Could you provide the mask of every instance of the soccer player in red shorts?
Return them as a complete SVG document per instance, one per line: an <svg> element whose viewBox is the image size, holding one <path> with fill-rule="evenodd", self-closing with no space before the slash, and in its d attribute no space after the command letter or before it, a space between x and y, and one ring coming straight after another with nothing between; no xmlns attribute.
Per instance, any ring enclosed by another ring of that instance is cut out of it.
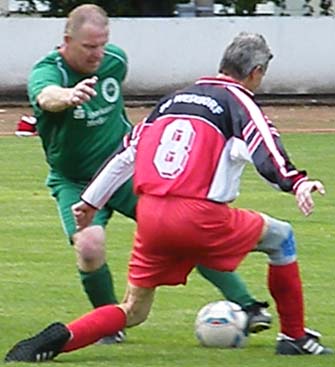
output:
<svg viewBox="0 0 335 367"><path fill-rule="evenodd" d="M129 264L128 286L123 302L119 305L103 306L68 324L54 323L36 335L15 345L6 356L5 361L33 361L51 359L59 353L72 351L90 344L104 336L113 334L125 327L135 326L145 321L150 311L156 286L185 284L189 273L198 264L221 271L234 271L249 252L258 251L266 253L269 259L268 286L277 308L280 326L276 349L276 355L320 355L333 354L333 350L320 344L320 334L305 328L302 286L297 259L295 238L290 224L264 214L230 207L229 203L237 197L241 174L246 163L253 163L261 176L277 189L294 194L298 206L304 215L311 215L314 205L311 192L325 193L322 182L309 180L306 171L299 171L291 162L281 142L279 133L254 100L254 91L261 83L272 55L264 38L260 34L240 33L227 47L221 62L218 76L201 78L195 84L163 98L142 125L135 129L128 149L114 158L110 163L114 168L135 160L134 188L139 197L137 208L137 226L132 254ZM73 207L79 230L88 225L107 190L103 176L98 176L82 195L83 202ZM110 188L113 192L113 177L109 174Z"/></svg>

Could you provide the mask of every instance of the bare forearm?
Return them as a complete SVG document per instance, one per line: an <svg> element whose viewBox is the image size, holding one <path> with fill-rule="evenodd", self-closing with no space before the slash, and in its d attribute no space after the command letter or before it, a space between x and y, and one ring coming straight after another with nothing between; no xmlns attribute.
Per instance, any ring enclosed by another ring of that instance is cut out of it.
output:
<svg viewBox="0 0 335 367"><path fill-rule="evenodd" d="M82 104L89 101L92 98L96 96L96 92L94 89L95 83L96 85L98 79L94 76L83 80L71 88L64 88L57 85L52 85L45 87L37 97L37 101L40 107L44 110L51 112L59 112L64 110L69 107L74 107Z"/></svg>
<svg viewBox="0 0 335 367"><path fill-rule="evenodd" d="M53 85L44 88L37 98L37 101L41 109L51 112L59 112L64 110L72 105L71 99L72 95L72 89L60 87L60 86Z"/></svg>

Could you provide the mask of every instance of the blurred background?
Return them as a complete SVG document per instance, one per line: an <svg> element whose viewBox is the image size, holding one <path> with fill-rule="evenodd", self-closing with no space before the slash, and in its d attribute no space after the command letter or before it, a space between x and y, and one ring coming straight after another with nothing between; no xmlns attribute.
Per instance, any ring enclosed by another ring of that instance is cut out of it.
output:
<svg viewBox="0 0 335 367"><path fill-rule="evenodd" d="M200 16L255 16L259 15L276 16L318 16L322 15L326 16L333 15L333 0L275 0L271 1L243 0L195 0L191 1L179 0L103 0L97 1L57 0L0 0L0 14L4 16L23 15L58 16L62 17L67 15L69 11L76 6L83 3L94 3L101 6L108 12L109 16L132 17L168 17L179 16L183 17Z"/></svg>
<svg viewBox="0 0 335 367"><path fill-rule="evenodd" d="M333 60L335 60L335 43L332 38L335 33L334 6L332 0L282 0L268 1L246 0L97 0L93 1L63 0L0 0L0 48L2 52L0 67L2 74L0 81L0 101L16 99L26 100L26 80L33 64L48 51L61 44L66 16L77 5L85 3L94 3L104 8L111 18L110 25L110 41L122 47L128 55L129 67L127 78L124 84L124 95L130 99L156 99L163 95L193 82L202 75L215 75L224 48L236 34L242 31L262 33L267 40L275 56L258 93L265 98L300 98L312 100L326 100L335 104L335 77Z"/></svg>

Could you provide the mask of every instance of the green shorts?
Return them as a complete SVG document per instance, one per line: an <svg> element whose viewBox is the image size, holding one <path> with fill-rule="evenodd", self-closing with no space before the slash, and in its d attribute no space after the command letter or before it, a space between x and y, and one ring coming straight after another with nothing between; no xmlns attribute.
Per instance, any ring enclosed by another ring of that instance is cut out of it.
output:
<svg viewBox="0 0 335 367"><path fill-rule="evenodd" d="M80 196L88 182L75 182L65 178L57 174L51 173L47 180L47 185L51 190L51 195L55 198L65 234L71 239L76 232L76 224L71 210L71 206L80 200ZM100 225L105 227L112 215L114 210L130 218L135 219L135 210L137 202L137 197L133 192L133 184L132 180L128 180L110 199L104 207L96 213L92 223L94 225Z"/></svg>

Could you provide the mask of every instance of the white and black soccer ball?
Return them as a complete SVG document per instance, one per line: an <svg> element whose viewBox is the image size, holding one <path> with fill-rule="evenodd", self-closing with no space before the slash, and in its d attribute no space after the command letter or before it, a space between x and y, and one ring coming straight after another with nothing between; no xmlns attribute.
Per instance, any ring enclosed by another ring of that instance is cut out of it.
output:
<svg viewBox="0 0 335 367"><path fill-rule="evenodd" d="M229 348L241 348L245 346L247 342L247 327L248 319L247 315L238 304L224 300L212 302L201 308L197 315L195 326L195 334L201 345L206 347Z"/></svg>

